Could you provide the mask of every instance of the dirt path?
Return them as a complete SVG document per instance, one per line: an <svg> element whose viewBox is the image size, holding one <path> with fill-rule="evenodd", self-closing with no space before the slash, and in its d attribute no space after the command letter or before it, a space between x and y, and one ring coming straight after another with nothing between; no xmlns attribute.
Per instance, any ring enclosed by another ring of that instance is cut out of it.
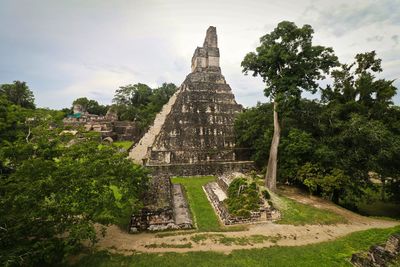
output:
<svg viewBox="0 0 400 267"><path fill-rule="evenodd" d="M121 253L130 254L134 251L149 252L177 252L200 251L213 251L227 253L237 249L245 249L267 247L275 245L284 246L297 246L332 240L348 234L352 232L376 228L387 228L399 225L399 222L382 220L361 216L322 199L305 195L294 189L290 188L284 188L284 194L288 197L303 203L311 205L315 207L330 210L343 216L348 220L348 224L328 225L309 225L299 226L275 224L270 222L250 225L247 231L235 232L201 233L194 233L188 232L160 238L154 233L129 234L121 230L115 226L108 227L106 236L100 240L97 246L101 249L110 249Z"/></svg>

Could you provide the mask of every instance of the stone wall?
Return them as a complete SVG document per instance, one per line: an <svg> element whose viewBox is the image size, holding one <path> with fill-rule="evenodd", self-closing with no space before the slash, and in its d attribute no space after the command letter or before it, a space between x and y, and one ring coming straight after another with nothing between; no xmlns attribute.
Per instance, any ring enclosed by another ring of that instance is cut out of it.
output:
<svg viewBox="0 0 400 267"><path fill-rule="evenodd" d="M145 207L135 214L131 216L129 231L133 233L140 231L154 231L178 229L188 229L193 227L193 225L187 201L180 185L173 185L168 176L153 176L150 182L149 190L144 199L144 203Z"/></svg>
<svg viewBox="0 0 400 267"><path fill-rule="evenodd" d="M130 232L134 232L148 230L174 229L174 216L172 203L171 182L169 178L165 176L153 176L150 181L149 190L144 199L144 208L137 213L132 215L130 226Z"/></svg>
<svg viewBox="0 0 400 267"><path fill-rule="evenodd" d="M254 169L254 164L250 161L245 161L241 162L212 162L208 163L206 162L202 163L190 164L176 164L154 165L147 165L151 172L158 175L181 176L195 176L216 175L220 175L225 173L240 172L248 172Z"/></svg>
<svg viewBox="0 0 400 267"><path fill-rule="evenodd" d="M148 150L148 160L149 164L166 164L191 163L216 161L235 161L236 157L234 149L235 145L234 124L235 114L241 111L241 106L235 103L230 87L226 84L216 84L212 82L192 82L190 75L181 87L181 91L171 111L167 116L161 130Z"/></svg>
<svg viewBox="0 0 400 267"><path fill-rule="evenodd" d="M207 184L203 187L206 194L214 209L222 222L226 225L249 223L255 222L270 221L280 220L280 212L274 208L266 202L260 207L258 211L251 212L251 216L249 218L236 216L231 215L228 210L224 202L225 199L227 199L227 192L229 185L231 181L238 177L247 177L242 173L233 173L229 174L227 173L223 175L218 177L217 181L211 182Z"/></svg>
<svg viewBox="0 0 400 267"><path fill-rule="evenodd" d="M143 134L143 131L137 126L135 122L127 121L114 121L113 124L113 132L115 132L118 141L134 141L135 143L139 141Z"/></svg>
<svg viewBox="0 0 400 267"><path fill-rule="evenodd" d="M132 215L130 223L130 227L129 232L133 233L141 231L152 231L170 229L177 229L174 223L173 211L172 208L157 209L153 209L143 208L139 213Z"/></svg>

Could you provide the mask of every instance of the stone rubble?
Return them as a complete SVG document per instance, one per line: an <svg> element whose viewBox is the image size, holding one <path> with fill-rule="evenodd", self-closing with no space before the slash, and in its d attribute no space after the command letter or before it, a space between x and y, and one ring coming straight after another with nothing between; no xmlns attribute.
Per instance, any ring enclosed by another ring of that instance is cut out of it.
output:
<svg viewBox="0 0 400 267"><path fill-rule="evenodd" d="M74 116L70 116L63 119L63 123L65 128L79 129L77 128L82 127L87 131L91 131L100 132L102 140L106 139L114 141L138 141L142 134L142 132L139 128L135 122L127 121L119 121L115 112L110 109L106 112L108 113L104 116L100 116L87 113L89 112L84 111L81 105L74 105Z"/></svg>
<svg viewBox="0 0 400 267"><path fill-rule="evenodd" d="M351 262L354 266L361 267L379 267L392 266L393 261L400 263L400 233L398 233L390 236L385 245L383 246L377 245L373 246L367 251L356 253L352 255Z"/></svg>
<svg viewBox="0 0 400 267"><path fill-rule="evenodd" d="M192 228L193 223L191 217L188 204L185 197L184 192L183 186L179 184L173 184L172 188L173 196L173 208L174 212L175 224L181 229L187 229Z"/></svg>

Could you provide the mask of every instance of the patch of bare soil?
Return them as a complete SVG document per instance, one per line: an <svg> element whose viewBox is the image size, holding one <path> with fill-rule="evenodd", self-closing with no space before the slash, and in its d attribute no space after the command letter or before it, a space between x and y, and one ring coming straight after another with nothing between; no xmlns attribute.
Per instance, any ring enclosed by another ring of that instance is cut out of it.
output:
<svg viewBox="0 0 400 267"><path fill-rule="evenodd" d="M270 222L266 223L250 224L247 231L237 232L203 233L196 233L190 232L162 237L157 237L155 233L151 233L129 234L115 226L108 227L105 237L101 238L97 246L101 249L107 249L121 253L130 254L135 251L146 252L177 252L200 251L211 251L229 253L233 250L240 249L246 249L266 247L277 245L282 246L298 246L332 240L356 231L365 230L373 228L387 228L399 225L399 222L366 217L354 213L338 206L330 202L317 197L311 197L294 188L288 187L283 187L282 191L284 195L299 202L313 206L317 208L326 209L336 213L344 217L348 220L348 224L326 225L307 225L299 226L275 224ZM265 238L259 238L254 242L250 241L256 236ZM224 242L225 239L237 241L237 242ZM247 242L240 242L244 240Z"/></svg>

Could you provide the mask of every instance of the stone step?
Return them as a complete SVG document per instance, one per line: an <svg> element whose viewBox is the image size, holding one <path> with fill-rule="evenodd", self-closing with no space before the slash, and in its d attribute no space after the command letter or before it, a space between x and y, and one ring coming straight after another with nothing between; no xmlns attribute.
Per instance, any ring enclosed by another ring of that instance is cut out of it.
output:
<svg viewBox="0 0 400 267"><path fill-rule="evenodd" d="M218 198L218 200L222 202L223 201L228 198L226 193L220 186L217 182L210 182L209 185L209 187L212 191Z"/></svg>
<svg viewBox="0 0 400 267"><path fill-rule="evenodd" d="M190 214L189 208L181 185L179 184L173 184L172 187L173 205L175 224L179 226L186 226L187 228L191 228L193 223Z"/></svg>
<svg viewBox="0 0 400 267"><path fill-rule="evenodd" d="M169 113L170 113L179 93L182 91L179 88L169 100L167 104L164 105L160 113L157 114L153 124L142 138L132 149L129 154L129 157L135 162L139 164L143 164L143 160L146 156L148 151L148 147L151 147L156 137L160 132L165 121Z"/></svg>

